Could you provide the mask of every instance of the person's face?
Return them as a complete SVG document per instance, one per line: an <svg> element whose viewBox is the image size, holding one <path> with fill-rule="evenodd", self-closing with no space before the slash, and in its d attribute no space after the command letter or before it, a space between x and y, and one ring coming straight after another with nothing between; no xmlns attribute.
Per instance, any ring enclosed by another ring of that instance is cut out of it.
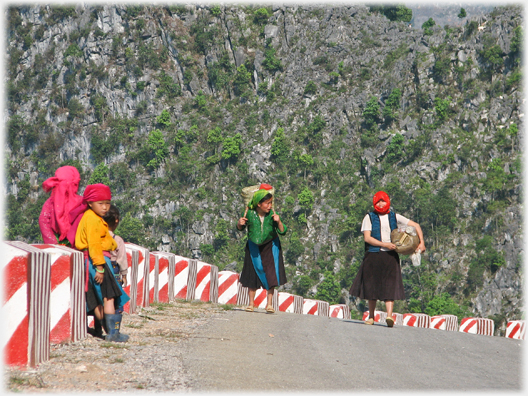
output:
<svg viewBox="0 0 528 396"><path fill-rule="evenodd" d="M383 199L382 199L377 202L376 207L381 210L383 210L387 204Z"/></svg>
<svg viewBox="0 0 528 396"><path fill-rule="evenodd" d="M106 215L110 208L111 202L110 200L105 200L101 201L88 202L89 207L98 215L98 216L103 217Z"/></svg>
<svg viewBox="0 0 528 396"><path fill-rule="evenodd" d="M268 199L268 200L258 204L258 206L263 212L267 214L268 213L271 211L273 200L273 198Z"/></svg>

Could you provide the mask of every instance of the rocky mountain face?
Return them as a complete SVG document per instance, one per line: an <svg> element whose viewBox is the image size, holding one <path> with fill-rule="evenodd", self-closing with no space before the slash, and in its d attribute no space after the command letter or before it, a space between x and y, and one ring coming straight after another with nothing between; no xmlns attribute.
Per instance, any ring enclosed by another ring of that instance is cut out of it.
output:
<svg viewBox="0 0 528 396"><path fill-rule="evenodd" d="M429 4L413 2L407 5L412 11L413 15L411 23L415 28L421 28L422 24L432 17L438 25L442 27L446 25L453 26L462 26L473 20L482 22L486 20L486 15L492 12L496 6L500 6L499 3L482 2L481 4L477 3L427 3ZM465 10L465 16L461 15L461 9Z"/></svg>
<svg viewBox="0 0 528 396"><path fill-rule="evenodd" d="M302 295L350 304L357 316L365 304L347 295L363 255L362 218L370 210L373 194L381 188L391 196L393 209L423 226L427 249L418 268L404 255L402 261L407 300L396 303L396 312L451 313L495 318L498 331L503 331L506 319L520 319L522 307L522 228L521 167L524 98L521 85L522 10L519 6L500 7L461 26L436 25L420 29L359 4L338 7L217 5L158 6L81 4L74 6L33 5L7 8L7 113L5 158L6 238L39 242L38 215L47 196L40 186L62 164L76 165L82 173L81 191L90 182L108 182L123 218L118 231L127 240L149 247L207 261L224 269L241 270L245 235L234 230L244 207L240 192L243 187L266 182L277 188L276 208L290 232L282 239L289 281L284 288Z"/></svg>

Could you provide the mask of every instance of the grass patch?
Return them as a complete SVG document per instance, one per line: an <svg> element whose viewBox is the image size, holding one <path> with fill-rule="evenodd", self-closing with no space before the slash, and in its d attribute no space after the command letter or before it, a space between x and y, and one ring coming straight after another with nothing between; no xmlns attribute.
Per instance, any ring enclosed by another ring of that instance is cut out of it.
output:
<svg viewBox="0 0 528 396"><path fill-rule="evenodd" d="M131 323L133 324L125 324L124 327L139 329L144 327L144 324L143 323L139 324L135 324Z"/></svg>
<svg viewBox="0 0 528 396"><path fill-rule="evenodd" d="M200 317L200 315L192 311L188 312L184 312L180 313L179 314L178 316L183 319L194 319Z"/></svg>
<svg viewBox="0 0 528 396"><path fill-rule="evenodd" d="M15 387L28 387L33 386L37 388L44 388L46 387L40 376L33 378L24 378L17 375L12 375L9 379L9 386L14 388L9 391L16 392L23 392L20 390Z"/></svg>
<svg viewBox="0 0 528 396"><path fill-rule="evenodd" d="M188 335L189 334L184 333L180 331L171 331L168 333L164 335L168 338L182 338Z"/></svg>
<svg viewBox="0 0 528 396"><path fill-rule="evenodd" d="M9 379L9 384L12 385L26 386L30 385L30 383L29 379L23 378L16 376L11 376Z"/></svg>
<svg viewBox="0 0 528 396"><path fill-rule="evenodd" d="M231 304L224 304L220 305L220 308L227 311L229 310L233 310L235 306Z"/></svg>
<svg viewBox="0 0 528 396"><path fill-rule="evenodd" d="M162 311L166 309L167 308L171 307L171 304L169 303L154 302L149 305L153 308L156 308L157 310Z"/></svg>
<svg viewBox="0 0 528 396"><path fill-rule="evenodd" d="M116 343L109 342L105 342L100 344L101 348L108 348L123 349L127 347L128 346L118 344Z"/></svg>

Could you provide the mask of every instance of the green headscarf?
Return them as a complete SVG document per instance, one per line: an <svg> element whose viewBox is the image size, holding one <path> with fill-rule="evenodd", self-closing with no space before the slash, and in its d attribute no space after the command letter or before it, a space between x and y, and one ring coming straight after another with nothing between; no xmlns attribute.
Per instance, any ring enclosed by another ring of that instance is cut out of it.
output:
<svg viewBox="0 0 528 396"><path fill-rule="evenodd" d="M248 205L249 209L255 210L257 208L258 204L267 194L271 193L271 190L261 189L254 193L254 194L252 199Z"/></svg>

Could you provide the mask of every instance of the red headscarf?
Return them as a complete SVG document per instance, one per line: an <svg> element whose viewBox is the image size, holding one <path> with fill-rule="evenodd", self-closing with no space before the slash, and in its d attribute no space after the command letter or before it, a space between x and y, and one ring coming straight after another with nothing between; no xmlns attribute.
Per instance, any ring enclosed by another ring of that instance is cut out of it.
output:
<svg viewBox="0 0 528 396"><path fill-rule="evenodd" d="M59 240L63 240L70 228L69 212L80 204L82 199L77 193L80 180L80 175L77 169L73 166L64 166L57 169L54 177L49 178L43 182L43 189L47 192L51 191L50 201L53 208L53 213L51 217L51 227L53 231L59 235Z"/></svg>
<svg viewBox="0 0 528 396"><path fill-rule="evenodd" d="M259 188L259 189L270 190L274 188L272 186L268 184L262 183Z"/></svg>
<svg viewBox="0 0 528 396"><path fill-rule="evenodd" d="M67 237L70 242L71 246L75 246L75 237L77 230L79 224L84 213L89 207L88 202L94 202L98 201L111 200L111 191L109 187L103 184L100 183L96 184L88 185L85 190L82 199L82 201L77 207L70 211L69 216L72 225L67 235Z"/></svg>
<svg viewBox="0 0 528 396"><path fill-rule="evenodd" d="M373 199L373 203L375 212L379 214L387 214L390 210L390 200L389 195L382 191L378 191L374 196ZM380 200L382 200L386 202L386 206L382 209L378 207L377 206L377 205Z"/></svg>

